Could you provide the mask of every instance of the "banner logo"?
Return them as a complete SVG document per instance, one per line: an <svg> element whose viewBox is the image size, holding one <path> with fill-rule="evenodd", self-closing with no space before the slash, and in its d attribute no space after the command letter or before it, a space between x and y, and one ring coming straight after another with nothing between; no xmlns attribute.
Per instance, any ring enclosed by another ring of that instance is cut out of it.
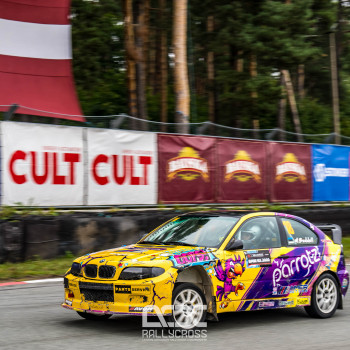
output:
<svg viewBox="0 0 350 350"><path fill-rule="evenodd" d="M313 171L314 177L316 182L323 182L325 181L327 177L349 177L349 169L347 168L336 168L328 167L327 168L325 164L319 163L321 164L316 164Z"/></svg>
<svg viewBox="0 0 350 350"><path fill-rule="evenodd" d="M276 165L276 182L280 182L280 181L284 180L288 182L295 182L299 180L303 183L307 183L306 170L304 164L298 161L297 157L292 153L288 153L284 155L283 161Z"/></svg>
<svg viewBox="0 0 350 350"><path fill-rule="evenodd" d="M167 172L167 181L171 181L178 177L184 180L189 181L194 180L200 176L205 182L209 182L209 169L207 160L199 156L198 152L191 147L184 147L179 153L177 157L173 158L168 161Z"/></svg>
<svg viewBox="0 0 350 350"><path fill-rule="evenodd" d="M260 183L261 181L261 173L260 168L258 163L252 160L250 154L243 150L238 150L233 159L225 163L225 176L224 181L227 182L234 178L240 182L244 182L248 181L252 178L255 182Z"/></svg>

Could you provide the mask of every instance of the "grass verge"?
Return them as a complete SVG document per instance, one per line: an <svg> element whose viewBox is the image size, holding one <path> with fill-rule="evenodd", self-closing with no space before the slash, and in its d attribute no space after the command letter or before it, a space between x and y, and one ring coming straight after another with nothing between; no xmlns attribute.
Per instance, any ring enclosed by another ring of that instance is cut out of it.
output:
<svg viewBox="0 0 350 350"><path fill-rule="evenodd" d="M20 281L34 279L55 277L59 277L63 276L70 266L75 257L72 254L68 253L63 257L60 257L55 259L47 260L43 260L39 259L18 263L8 263L0 264L0 281ZM346 258L348 263L350 262L350 237L343 237L344 254Z"/></svg>
<svg viewBox="0 0 350 350"><path fill-rule="evenodd" d="M21 281L35 279L55 277L62 277L71 265L74 258L73 254L67 253L65 256L53 259L47 260L38 259L17 263L8 263L0 264L0 281Z"/></svg>

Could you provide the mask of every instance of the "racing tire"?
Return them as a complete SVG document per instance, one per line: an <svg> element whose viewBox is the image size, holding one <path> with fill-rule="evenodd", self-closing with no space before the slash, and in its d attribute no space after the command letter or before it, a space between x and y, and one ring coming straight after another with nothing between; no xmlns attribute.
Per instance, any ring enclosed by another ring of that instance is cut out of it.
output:
<svg viewBox="0 0 350 350"><path fill-rule="evenodd" d="M172 314L169 318L169 321L173 323L173 328L187 329L191 329L199 326L200 322L202 322L206 319L207 307L206 299L203 293L198 287L191 283L181 283L175 287L173 292L172 303L173 307Z"/></svg>
<svg viewBox="0 0 350 350"><path fill-rule="evenodd" d="M327 273L320 276L316 282L313 289L311 299L311 305L305 307L305 311L312 317L317 318L327 318L332 317L338 308L340 295L339 286L335 278L331 274Z"/></svg>
<svg viewBox="0 0 350 350"><path fill-rule="evenodd" d="M88 320L99 321L110 319L109 318L113 315L109 314L100 314L102 315L96 314L85 312L81 312L77 311L78 314L83 318Z"/></svg>

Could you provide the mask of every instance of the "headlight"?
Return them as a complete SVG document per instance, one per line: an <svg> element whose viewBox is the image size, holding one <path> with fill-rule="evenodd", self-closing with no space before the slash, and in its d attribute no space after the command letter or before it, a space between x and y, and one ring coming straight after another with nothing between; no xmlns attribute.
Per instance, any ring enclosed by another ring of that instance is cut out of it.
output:
<svg viewBox="0 0 350 350"><path fill-rule="evenodd" d="M158 276L164 273L166 271L162 268L158 267L128 267L124 268L120 275L119 280L138 280L142 279L153 278Z"/></svg>
<svg viewBox="0 0 350 350"><path fill-rule="evenodd" d="M71 268L71 274L76 275L74 276L80 275L81 271L81 267L80 263L73 262Z"/></svg>

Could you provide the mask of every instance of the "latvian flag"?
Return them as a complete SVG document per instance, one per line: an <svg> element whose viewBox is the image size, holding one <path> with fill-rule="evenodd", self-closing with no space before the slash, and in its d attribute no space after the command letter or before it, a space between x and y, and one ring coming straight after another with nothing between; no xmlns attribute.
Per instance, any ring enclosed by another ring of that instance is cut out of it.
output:
<svg viewBox="0 0 350 350"><path fill-rule="evenodd" d="M71 64L71 27L69 19L70 0L0 0L0 111L6 111L12 103L20 105L15 113L45 116L80 121L85 121L76 95Z"/></svg>

